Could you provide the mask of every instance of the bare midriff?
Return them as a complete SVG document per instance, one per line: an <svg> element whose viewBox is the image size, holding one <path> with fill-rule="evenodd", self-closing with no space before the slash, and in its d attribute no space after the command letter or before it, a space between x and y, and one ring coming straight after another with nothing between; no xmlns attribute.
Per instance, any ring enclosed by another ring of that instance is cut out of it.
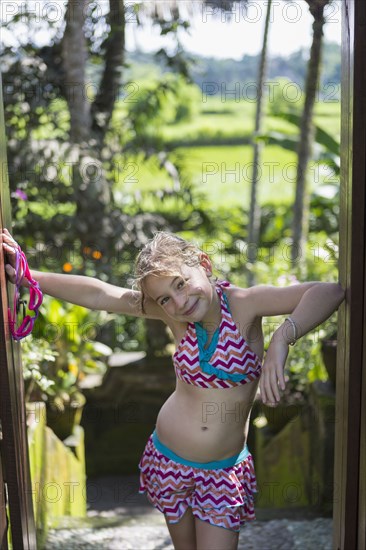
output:
<svg viewBox="0 0 366 550"><path fill-rule="evenodd" d="M176 454L188 460L199 462L207 462L221 460L239 454L246 442L249 422L249 417L258 386L258 380L246 384L224 389L212 389L202 388L177 380L176 389L163 405L159 413L156 424L156 431L160 441Z"/></svg>

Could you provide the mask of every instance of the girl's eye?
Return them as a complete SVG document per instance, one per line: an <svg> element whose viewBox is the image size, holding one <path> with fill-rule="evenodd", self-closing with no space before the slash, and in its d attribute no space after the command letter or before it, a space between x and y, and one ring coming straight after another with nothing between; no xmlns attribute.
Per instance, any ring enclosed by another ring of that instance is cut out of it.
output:
<svg viewBox="0 0 366 550"><path fill-rule="evenodd" d="M188 279L184 280L182 278L177 284L176 288L177 290L181 290L186 284L188 281ZM167 300L169 300L169 296L165 297L160 301L160 305L163 306L166 304Z"/></svg>
<svg viewBox="0 0 366 550"><path fill-rule="evenodd" d="M188 279L183 280L179 281L178 285L177 286L178 289L180 289L184 287L188 281Z"/></svg>

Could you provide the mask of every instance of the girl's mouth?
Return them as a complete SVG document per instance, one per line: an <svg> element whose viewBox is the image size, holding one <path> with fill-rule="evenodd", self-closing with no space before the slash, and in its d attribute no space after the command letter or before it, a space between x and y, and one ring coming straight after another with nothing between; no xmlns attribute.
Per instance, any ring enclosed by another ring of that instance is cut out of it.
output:
<svg viewBox="0 0 366 550"><path fill-rule="evenodd" d="M191 314L195 309L197 305L199 300L197 300L190 309L184 312L183 315L186 316Z"/></svg>

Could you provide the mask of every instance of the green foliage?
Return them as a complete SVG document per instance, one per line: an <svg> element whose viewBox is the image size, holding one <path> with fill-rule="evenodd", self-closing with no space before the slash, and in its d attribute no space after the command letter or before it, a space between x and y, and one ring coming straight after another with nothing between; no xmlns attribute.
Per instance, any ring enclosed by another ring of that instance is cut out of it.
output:
<svg viewBox="0 0 366 550"><path fill-rule="evenodd" d="M31 46L7 53L5 81L7 91L5 112L8 135L10 172L16 232L34 267L96 276L122 286L128 286L134 258L138 250L157 229L169 229L197 242L216 259L220 274L245 287L247 272L254 267L248 264L246 250L249 196L249 172L241 173L252 161L248 144L252 137L254 101L245 95L243 78L252 83L256 80L257 59L247 56L240 62L200 60L195 73L196 83L215 82L217 91L216 97L201 94L198 87L187 83L186 62L179 51L174 57L160 53L159 68L124 67L123 86L116 102L112 123L101 146L92 135L86 153L103 169L111 196L109 216L90 194L94 177L80 177L80 164L74 160L75 151L69 142L69 115L62 85L62 72L48 60L61 53L52 45L40 50ZM82 377L91 372L103 372L106 356L93 341L98 340L123 349L136 349L144 345L143 320L122 318L117 322L108 316L98 317L75 306L68 306L48 298L36 326L40 333L26 344L25 377L45 399L67 399L69 394L77 390ZM278 160L273 181L265 174L261 181L260 202L263 206L261 238L256 269L258 281L275 285L290 268L285 252L289 235L293 184L283 179L282 166L292 163L298 127L295 118L272 116L302 104L285 100L286 79L270 89L275 90L274 102L268 95L266 130L279 132L269 137L276 146L266 147L263 159L267 164ZM310 245L307 250L309 279L336 279L338 215L338 196L318 193L311 198ZM323 374L317 371L313 341L302 339L292 351L289 366L296 391L302 391L306 380ZM324 166L334 161L337 154L330 139L337 115L338 105L318 103L317 108L319 154ZM99 36L93 27L92 14L87 23L87 34L92 63L88 67L90 82L99 82L108 32L106 25ZM280 75L302 84L306 62L303 53L298 52L285 61L278 58L271 60L269 78ZM177 33L178 20L162 24L163 33ZM203 180L202 165L212 162L216 173ZM126 94L130 82L138 83L137 95ZM164 72L167 65L171 70L179 68L185 78ZM225 174L234 167L239 162L240 177ZM232 102L224 90L239 90ZM131 165L138 175L128 178ZM79 207L86 204L81 216ZM280 146L287 142L287 151Z"/></svg>
<svg viewBox="0 0 366 550"><path fill-rule="evenodd" d="M302 110L304 101L303 95L298 85L288 79L281 77L276 80L269 91L268 104L268 113L272 116L276 116L285 113L295 113L300 114Z"/></svg>
<svg viewBox="0 0 366 550"><path fill-rule="evenodd" d="M227 59L220 59L196 56L194 65L190 70L191 79L203 90L208 83L218 84L215 89L218 98L222 93L221 84L228 90L233 90L238 85L242 87L240 96L244 101L243 92L243 86L247 83L253 84L257 79L259 55L244 55L241 60ZM273 89L279 89L275 85L279 80L295 82L299 87L303 87L307 59L305 49L302 48L288 56L272 56L268 68L268 85L273 85ZM319 98L331 101L339 101L340 83L341 77L340 46L335 43L323 42L323 48L321 78ZM140 81L142 76L146 75L148 71L153 70L161 75L165 69L166 64L164 58L158 59L153 54L138 51L134 52L127 52L126 57L129 66L126 72L127 78L133 81Z"/></svg>
<svg viewBox="0 0 366 550"><path fill-rule="evenodd" d="M330 134L322 128L315 124L315 142L320 145L331 155L333 155L335 163L339 160L340 148L340 143ZM275 115L281 118L300 128L301 122L301 117L297 113L291 112L279 112Z"/></svg>
<svg viewBox="0 0 366 550"><path fill-rule="evenodd" d="M190 84L181 76L167 73L161 79L146 83L140 86L128 111L128 123L132 130L131 135L132 139L129 143L129 149L133 146L140 148L143 146L153 145L155 149L163 148L163 137L161 132L162 126L184 121L191 120L198 111L198 107L200 96L198 88L194 85Z"/></svg>
<svg viewBox="0 0 366 550"><path fill-rule="evenodd" d="M55 381L50 378L52 368L51 366L55 361L57 354L46 340L42 339L36 340L30 334L22 344L22 362L25 385L25 393L26 401L29 401L31 395L40 392L45 395L50 392L50 387L54 385Z"/></svg>
<svg viewBox="0 0 366 550"><path fill-rule="evenodd" d="M175 107L175 117L173 123L179 123L193 120L195 116L198 116L201 98L200 90L196 85L187 83L182 77L177 77L176 80Z"/></svg>
<svg viewBox="0 0 366 550"><path fill-rule="evenodd" d="M50 297L45 297L33 337L26 340L23 346L24 366L25 379L35 382L28 389L28 399L41 399L45 401L57 402L59 408L80 390L80 382L89 374L97 374L102 375L106 370L106 359L113 351L107 346L96 340L98 329L110 316L103 312L92 312L80 306L64 303Z"/></svg>
<svg viewBox="0 0 366 550"><path fill-rule="evenodd" d="M255 55L244 55L241 60L227 59L220 59L196 56L195 64L190 71L191 78L199 87L204 89L207 83L214 83L217 95L221 95L221 84L228 90L233 90L237 86L244 86L248 83L252 86L257 80L259 54ZM288 56L272 56L268 68L268 80L272 83L281 77L297 83L299 87L303 86L307 59L305 49L302 48ZM340 48L338 44L325 42L324 45L320 87L321 97L330 98L335 97L339 100L340 68ZM138 52L127 53L127 59L130 64L129 77L135 81L139 65L143 64L148 67L156 65L156 59L154 54ZM166 65L162 59L159 67L162 72Z"/></svg>
<svg viewBox="0 0 366 550"><path fill-rule="evenodd" d="M307 398L310 383L317 379L326 380L327 376L321 357L321 341L328 334L333 333L336 328L336 312L331 318L314 330L300 339L290 350L285 373L286 383L286 389L281 398L287 402L292 403ZM326 282L338 282L338 249L335 243L324 233L312 233L305 247L301 252L305 257L308 280L318 280ZM257 284L268 284L278 286L287 286L299 282L291 268L290 241L282 240L273 245L272 250L267 255L271 261L260 261L256 263L254 269L256 276ZM284 318L280 317L266 318L264 330L265 338L265 348L268 346L272 332L283 322Z"/></svg>
<svg viewBox="0 0 366 550"><path fill-rule="evenodd" d="M313 194L311 198L310 220L309 218L310 231L317 233L324 234L331 239L338 238L340 209L339 204L339 188L335 186L330 187L326 189L324 185L324 188L331 193L327 196L321 195L322 188L319 188L318 192Z"/></svg>
<svg viewBox="0 0 366 550"><path fill-rule="evenodd" d="M314 125L315 132L314 139L314 144L313 159L320 166L327 166L333 176L333 183L338 183L340 171L340 143L329 133L317 125ZM268 145L278 145L290 151L297 152L299 138L298 135L294 136L290 136L286 133L271 131L258 136L257 139L263 141ZM275 116L292 124L299 128L301 124L301 116L293 112L277 112Z"/></svg>

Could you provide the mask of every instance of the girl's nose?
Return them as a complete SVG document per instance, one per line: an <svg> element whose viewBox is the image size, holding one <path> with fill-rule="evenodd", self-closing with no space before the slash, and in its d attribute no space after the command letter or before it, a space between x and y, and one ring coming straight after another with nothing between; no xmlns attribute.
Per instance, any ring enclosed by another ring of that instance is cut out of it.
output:
<svg viewBox="0 0 366 550"><path fill-rule="evenodd" d="M178 294L180 295L176 295L174 299L176 306L177 309L182 312L183 310L184 312L187 301L187 296L184 294Z"/></svg>

